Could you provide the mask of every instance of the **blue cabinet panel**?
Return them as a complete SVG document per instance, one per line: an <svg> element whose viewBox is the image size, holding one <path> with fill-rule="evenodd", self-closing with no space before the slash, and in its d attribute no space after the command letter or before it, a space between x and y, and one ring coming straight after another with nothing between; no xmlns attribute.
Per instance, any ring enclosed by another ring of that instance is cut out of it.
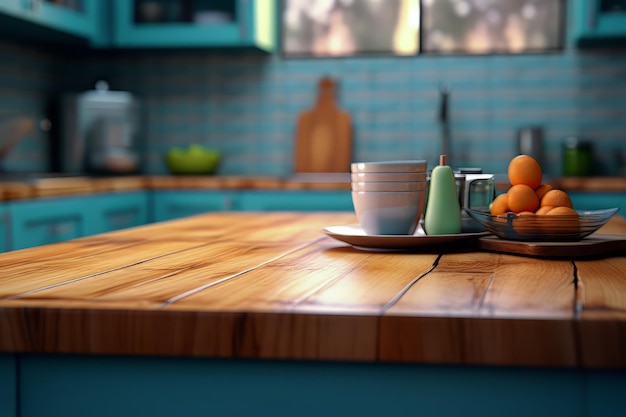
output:
<svg viewBox="0 0 626 417"><path fill-rule="evenodd" d="M88 209L88 197L69 197L65 198L29 200L25 201L18 201L10 203L11 223L12 249L17 249L59 242L85 236L87 231L85 213Z"/></svg>
<svg viewBox="0 0 626 417"><path fill-rule="evenodd" d="M138 226L148 223L148 193L144 191L126 192L101 194L93 196L89 199L88 203L91 208L87 214L88 217L86 233L89 235Z"/></svg>
<svg viewBox="0 0 626 417"><path fill-rule="evenodd" d="M611 208L616 207L620 208L619 215L626 216L626 193L622 192L584 192L568 191L570 198L575 209L580 210L591 210Z"/></svg>
<svg viewBox="0 0 626 417"><path fill-rule="evenodd" d="M99 41L104 35L108 22L108 14L104 13L106 3L98 0L82 0L70 5L58 4L49 0L3 0L0 4L0 13L18 19L25 24L21 29L17 27L16 31L25 33L32 32L38 33L30 35L42 40L49 40L55 36L48 36L53 33L59 33L91 42ZM36 32L37 28L45 28L53 32Z"/></svg>
<svg viewBox="0 0 626 417"><path fill-rule="evenodd" d="M0 3L0 13L4 13L11 16L17 17L21 17L26 12L23 6L23 0L2 0Z"/></svg>
<svg viewBox="0 0 626 417"><path fill-rule="evenodd" d="M620 416L626 416L626 403L623 396L626 391L626 379L623 372L617 371L597 371L599 372L590 373L586 379L586 391L588 398L586 402L587 408L585 415L591 417Z"/></svg>
<svg viewBox="0 0 626 417"><path fill-rule="evenodd" d="M4 205L0 205L0 253L7 251L11 249L10 219L10 213L6 205L2 204Z"/></svg>
<svg viewBox="0 0 626 417"><path fill-rule="evenodd" d="M353 211L353 206L350 191L286 191L242 191L236 200L234 208L242 210L255 211Z"/></svg>
<svg viewBox="0 0 626 417"><path fill-rule="evenodd" d="M113 44L117 47L156 47L160 48L177 47L256 47L270 52L274 45L274 6L275 0L242 0L193 2L186 4L195 6L195 9L186 11L181 9L184 2L176 1L159 1L153 2L159 14L147 21L143 21L135 15L141 12L142 3L137 0L115 0ZM231 18L224 21L211 23L201 22L201 13L212 12L228 12Z"/></svg>
<svg viewBox="0 0 626 417"><path fill-rule="evenodd" d="M17 410L17 374L16 355L6 354L0 354L0 414L4 417L18 417Z"/></svg>
<svg viewBox="0 0 626 417"><path fill-rule="evenodd" d="M38 6L33 9L32 19L38 23L53 29L61 31L77 36L90 39L96 36L98 27L98 19L102 18L97 12L97 0L81 0L82 8L72 8L59 5L49 1L40 1Z"/></svg>
<svg viewBox="0 0 626 417"><path fill-rule="evenodd" d="M59 355L46 357L29 354L21 359L22 416L106 417L169 416L295 416L302 417L339 416L505 416L509 417L548 416L583 417L586 399L584 387L586 373L579 370L444 366L431 365L287 361L225 360L179 358L90 357ZM620 391L613 390L606 396L622 409ZM626 376L622 371L618 378L622 388ZM622 415L615 412L604 415Z"/></svg>
<svg viewBox="0 0 626 417"><path fill-rule="evenodd" d="M604 38L611 38L618 39L618 44L622 46L626 46L626 10L607 10L601 6L603 1L608 5L609 1L606 0L573 0L569 2L572 9L572 21L573 28L572 32L577 41L600 41ZM602 45L600 42L596 44Z"/></svg>
<svg viewBox="0 0 626 417"><path fill-rule="evenodd" d="M202 213L212 211L221 211L231 209L232 205L233 193L226 191L186 190L165 190L154 192L152 197L153 213L152 218L156 221L163 221Z"/></svg>

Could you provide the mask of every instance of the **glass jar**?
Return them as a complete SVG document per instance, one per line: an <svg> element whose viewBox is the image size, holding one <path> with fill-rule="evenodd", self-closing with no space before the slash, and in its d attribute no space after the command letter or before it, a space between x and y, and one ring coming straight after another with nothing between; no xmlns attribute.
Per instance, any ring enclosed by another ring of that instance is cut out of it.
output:
<svg viewBox="0 0 626 417"><path fill-rule="evenodd" d="M576 137L567 137L563 145L563 174L566 176L588 176L593 174L593 147L591 142L587 141L583 141Z"/></svg>

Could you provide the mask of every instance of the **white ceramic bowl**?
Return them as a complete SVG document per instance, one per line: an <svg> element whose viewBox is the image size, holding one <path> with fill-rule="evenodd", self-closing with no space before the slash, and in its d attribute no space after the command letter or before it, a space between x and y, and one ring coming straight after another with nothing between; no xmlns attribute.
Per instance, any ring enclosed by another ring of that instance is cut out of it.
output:
<svg viewBox="0 0 626 417"><path fill-rule="evenodd" d="M384 192L394 192L417 191L426 191L428 186L427 181L413 181L409 182L352 182L351 187L352 191Z"/></svg>
<svg viewBox="0 0 626 417"><path fill-rule="evenodd" d="M379 173L402 172L416 172L425 173L427 169L427 160L401 160L397 161L387 161L365 162L359 162L351 163L351 173L364 172L375 172Z"/></svg>
<svg viewBox="0 0 626 417"><path fill-rule="evenodd" d="M351 182L398 182L421 181L427 181L427 173L407 172L381 173L366 172L356 172L351 174Z"/></svg>
<svg viewBox="0 0 626 417"><path fill-rule="evenodd" d="M424 210L426 191L386 192L376 192L352 191L352 198L357 218L364 232L369 235L413 235Z"/></svg>

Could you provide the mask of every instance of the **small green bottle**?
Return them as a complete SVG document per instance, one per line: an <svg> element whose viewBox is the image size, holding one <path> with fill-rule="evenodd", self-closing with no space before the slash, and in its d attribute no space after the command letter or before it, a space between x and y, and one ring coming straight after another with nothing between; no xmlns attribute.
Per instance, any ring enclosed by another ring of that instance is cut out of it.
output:
<svg viewBox="0 0 626 417"><path fill-rule="evenodd" d="M432 235L457 234L461 232L461 211L458 198L458 193L454 173L451 167L447 165L446 155L440 155L440 160L439 165L434 168L431 173L427 205L425 213L424 224L426 235Z"/></svg>

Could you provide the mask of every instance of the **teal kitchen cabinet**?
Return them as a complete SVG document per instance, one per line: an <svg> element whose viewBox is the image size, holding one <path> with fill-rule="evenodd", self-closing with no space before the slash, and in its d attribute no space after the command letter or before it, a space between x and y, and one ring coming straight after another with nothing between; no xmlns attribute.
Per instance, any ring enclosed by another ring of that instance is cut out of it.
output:
<svg viewBox="0 0 626 417"><path fill-rule="evenodd" d="M570 1L569 5L572 9L572 21L573 29L572 34L577 45L581 47L590 46L619 46L626 47L626 5L623 1L609 0L577 0Z"/></svg>
<svg viewBox="0 0 626 417"><path fill-rule="evenodd" d="M37 29L48 29L55 33L62 34L85 40L90 43L103 43L106 35L105 30L107 23L106 3L98 0L78 0L74 1L66 0L53 1L49 0L2 0L0 7L0 14L17 19L22 25L11 25L13 30L43 40L49 40L50 31L38 33Z"/></svg>
<svg viewBox="0 0 626 417"><path fill-rule="evenodd" d="M618 213L623 216L626 216L626 192L592 192L572 191L568 191L570 198L575 209L580 210L592 210L612 208L616 207L621 209Z"/></svg>
<svg viewBox="0 0 626 417"><path fill-rule="evenodd" d="M273 51L275 40L275 0L199 0L195 1L135 0L115 0L113 34L114 47L129 48L227 47L252 47L267 51Z"/></svg>
<svg viewBox="0 0 626 417"><path fill-rule="evenodd" d="M9 354L0 354L0 408L2 416L9 417L18 417L17 410L17 374L17 355Z"/></svg>
<svg viewBox="0 0 626 417"><path fill-rule="evenodd" d="M234 193L229 191L185 190L159 190L152 193L152 214L151 218L155 221L162 221L174 219L211 211L222 211L232 209L233 203Z"/></svg>
<svg viewBox="0 0 626 417"><path fill-rule="evenodd" d="M47 198L43 199L16 201L10 203L11 227L11 244L10 251L35 246L59 242L87 235L87 219L85 213L90 210L89 201L90 196L81 196L79 197Z"/></svg>
<svg viewBox="0 0 626 417"><path fill-rule="evenodd" d="M89 198L87 202L90 208L86 215L87 223L85 232L89 235L107 232L126 228L139 226L148 223L148 191L135 191L129 192L108 193L95 195Z"/></svg>
<svg viewBox="0 0 626 417"><path fill-rule="evenodd" d="M8 209L6 204L1 204L0 207L0 253L7 251L10 247L10 213Z"/></svg>
<svg viewBox="0 0 626 417"><path fill-rule="evenodd" d="M0 13L2 13L16 17L20 17L21 15L25 13L24 7L23 0L2 0L0 3Z"/></svg>
<svg viewBox="0 0 626 417"><path fill-rule="evenodd" d="M247 211L353 211L353 206L350 191L321 191L305 190L307 191L295 190L274 190L270 191L241 191L235 203L234 208Z"/></svg>

